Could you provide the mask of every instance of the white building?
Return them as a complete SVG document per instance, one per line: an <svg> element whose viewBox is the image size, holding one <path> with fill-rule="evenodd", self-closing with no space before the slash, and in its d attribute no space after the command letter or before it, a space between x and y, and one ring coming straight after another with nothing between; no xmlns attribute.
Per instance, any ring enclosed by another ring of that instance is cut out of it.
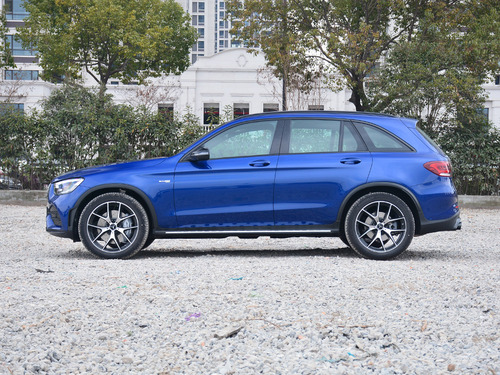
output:
<svg viewBox="0 0 500 375"><path fill-rule="evenodd" d="M200 36L198 41L192 48L191 57L192 65L182 75L153 80L150 86L126 85L117 80L110 80L107 91L114 95L116 102L134 105L143 104L154 110L184 112L188 110L195 113L203 122L207 122L208 113L219 113L224 119L244 114L271 111L281 109L281 84L266 71L264 56L251 54L231 40L230 25L225 19L225 0L194 1L186 0L177 0L192 17L192 25L196 27ZM7 7L7 20L10 31L8 37L17 67L13 69L6 69L1 72L0 87L0 106L6 102L20 110L27 111L40 106L40 101L48 96L58 85L42 81L39 77L40 68L37 64L36 51L23 49L13 36L27 14L21 5L23 0L0 0L2 8ZM351 111L355 108L348 100L351 93L346 91L334 92L322 87L318 87L309 94L297 93L288 97L289 108L297 109L332 110ZM485 110L489 118L496 126L500 128L500 76L496 81L484 86L489 96ZM87 76L83 84L94 87L97 83Z"/></svg>

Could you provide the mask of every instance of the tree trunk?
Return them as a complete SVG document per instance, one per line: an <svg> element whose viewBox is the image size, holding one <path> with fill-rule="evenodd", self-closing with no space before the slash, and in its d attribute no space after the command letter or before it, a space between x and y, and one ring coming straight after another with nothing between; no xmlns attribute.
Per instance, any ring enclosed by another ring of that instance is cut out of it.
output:
<svg viewBox="0 0 500 375"><path fill-rule="evenodd" d="M282 109L283 111L287 111L288 110L287 99L287 76L284 71L282 82Z"/></svg>

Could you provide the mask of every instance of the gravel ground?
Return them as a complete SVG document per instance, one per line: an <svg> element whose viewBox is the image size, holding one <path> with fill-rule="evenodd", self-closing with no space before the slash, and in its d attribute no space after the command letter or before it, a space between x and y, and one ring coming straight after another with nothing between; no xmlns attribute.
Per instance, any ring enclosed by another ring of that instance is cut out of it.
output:
<svg viewBox="0 0 500 375"><path fill-rule="evenodd" d="M0 205L0 374L102 374L414 374L500 374L500 244L499 210L462 210L464 228L461 232L438 233L416 238L408 251L395 260L383 262L360 259L337 239L288 239L160 240L131 260L97 260L79 244L47 235L44 228L44 208Z"/></svg>

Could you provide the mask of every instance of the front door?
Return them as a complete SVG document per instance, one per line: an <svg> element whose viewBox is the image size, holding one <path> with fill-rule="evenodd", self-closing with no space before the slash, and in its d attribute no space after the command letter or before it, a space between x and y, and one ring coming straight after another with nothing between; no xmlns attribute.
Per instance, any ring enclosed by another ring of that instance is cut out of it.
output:
<svg viewBox="0 0 500 375"><path fill-rule="evenodd" d="M273 208L273 189L278 157L277 152L279 147L278 120L268 120L238 124L218 133L194 151L204 148L211 154L208 161L182 161L176 166L174 188L174 198L178 228L194 228L198 229L224 227L270 226L274 225Z"/></svg>

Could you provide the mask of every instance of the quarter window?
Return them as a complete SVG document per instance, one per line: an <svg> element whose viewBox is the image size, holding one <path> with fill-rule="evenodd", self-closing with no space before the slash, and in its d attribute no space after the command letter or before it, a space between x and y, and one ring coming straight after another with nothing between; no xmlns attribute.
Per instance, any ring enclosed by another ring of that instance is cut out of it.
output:
<svg viewBox="0 0 500 375"><path fill-rule="evenodd" d="M277 125L277 121L263 121L261 122L254 122L236 126L229 129L211 139L205 143L203 147L207 148L210 153L210 159L230 158L250 156L269 155Z"/></svg>
<svg viewBox="0 0 500 375"><path fill-rule="evenodd" d="M377 127L362 123L357 123L356 126L368 147L370 151L387 152L411 152L412 149L393 135Z"/></svg>

